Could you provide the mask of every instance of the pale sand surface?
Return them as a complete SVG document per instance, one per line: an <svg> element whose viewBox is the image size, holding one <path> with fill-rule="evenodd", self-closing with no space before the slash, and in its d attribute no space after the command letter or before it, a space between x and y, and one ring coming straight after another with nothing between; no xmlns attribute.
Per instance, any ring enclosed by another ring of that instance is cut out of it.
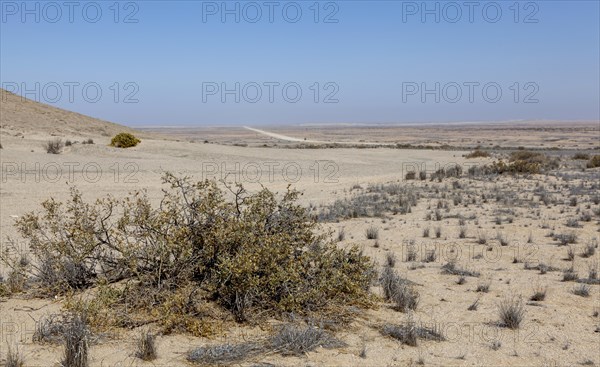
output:
<svg viewBox="0 0 600 367"><path fill-rule="evenodd" d="M567 249L546 236L551 229L559 233L575 231L580 239L575 246L578 254L591 239L598 238L599 225L597 216L580 228L565 228L566 219L576 216L576 210L589 211L599 208L582 194L578 207L569 207L570 189L558 178L537 175L517 180L506 175L493 181L459 179L465 195L471 189L472 196L480 198L483 192L491 198L468 207L450 205L448 216L440 221L424 221L426 214L434 210L439 198L423 197L409 215L387 215L386 218L358 218L323 225L336 231L344 227L347 237L339 246L358 244L382 267L388 252L398 257L395 269L409 279L419 284L418 290L422 296L413 320L440 326L448 341L421 341L418 347L410 347L383 336L377 330L384 323L400 323L406 320L406 314L394 311L382 301L378 308L366 312L349 326L335 334L349 345L339 349L319 349L302 357L262 356L238 365L249 366L262 362L273 366L414 366L421 357L426 366L572 366L589 361L599 366L600 320L592 314L600 309L599 285L591 285L591 296L585 299L571 293L574 282L562 282L562 271L542 275L536 270L524 270L523 263L513 263L514 256L533 262L543 262L565 270L571 263L563 260ZM203 133L186 134L180 130L171 131L181 141L164 140L156 135L141 139L144 141L135 148L120 150L108 146L110 138L104 132L114 133L112 124L89 129L75 120L55 131L51 109L42 117L27 107L28 122L16 115L6 115L3 106L0 132L2 181L0 186L0 234L3 247L12 236L25 252L27 249L12 227L15 219L39 207L41 201L53 197L60 200L67 198L70 185L81 189L86 200L109 195L121 197L136 189L146 189L152 198L159 199L161 192L160 176L165 170L199 179L209 176L234 180L235 172L226 177L222 164L237 173L239 177L251 190L259 187L255 182L257 166L261 173L260 184L280 192L289 184L304 192L301 203L318 207L349 195L353 186L395 182L423 188L437 187L439 192L448 194L447 201L451 203L452 178L442 182L403 182L405 164L424 163L428 170L435 170L436 164L491 162L492 158L467 160L461 156L467 151L389 149L390 148L282 149L281 147L233 146L234 143L260 143L263 135L271 145L273 138L241 128L203 130L213 143L203 144ZM137 330L121 330L91 346L91 366L188 366L184 354L191 349L208 343L245 340L254 336L266 336L269 328L238 325L211 340L181 335L158 336L158 357L154 362L143 362L133 356ZM10 345L18 344L27 366L59 366L63 347L31 342L36 320L60 310L62 299L31 299L21 294L0 301L1 321L0 362ZM497 326L497 303L506 294L522 295L527 300L536 284L548 286L547 300L526 307L525 325L517 332ZM598 136L590 135L590 126L572 130L568 123L556 130L514 138L514 146L549 142L550 136L561 135L565 146L589 148ZM523 200L534 196L536 185L545 185L564 204L527 206L527 204L504 203L492 195L512 191ZM323 139L330 128L318 129L318 133L299 133L300 127L272 129L260 128L291 137L307 137L312 140L357 141L370 136L362 133L358 140L356 130L336 129L339 135ZM414 240L420 256L435 247L441 256L433 262L411 271L411 263L402 261L408 241ZM467 277L467 283L458 286L456 276L444 275L439 268L458 252L458 264L482 274L480 278ZM92 136L96 144L66 147L61 155L47 154L41 145L53 136L81 141ZM404 135L392 136L389 130L371 141L439 141L438 137L419 137L416 129L412 140ZM473 143L471 130L435 130L441 136L452 136L447 141ZM576 257L574 268L583 277L589 265L598 263L598 251L590 258ZM460 214L467 218L467 238L458 239L458 219L450 214ZM514 210L514 223L494 223L500 211ZM365 239L366 228L373 225L381 229L377 248L374 240ZM442 227L441 238L422 238L424 227ZM486 232L494 249L477 244L477 232ZM498 230L508 236L510 246L502 247L494 239ZM474 292L480 282L491 281L489 294ZM466 311L475 298L481 297L478 311ZM495 136L496 140L511 141L510 135ZM498 340L502 347L494 351L490 345ZM489 127L481 127L480 134L489 134ZM526 244L530 232L534 239L533 244ZM297 178L295 172L299 166L303 173ZM576 180L569 182L572 188L581 182ZM366 347L366 359L358 356ZM281 168L286 167L288 176L284 176ZM269 178L270 167L273 167L273 178Z"/></svg>

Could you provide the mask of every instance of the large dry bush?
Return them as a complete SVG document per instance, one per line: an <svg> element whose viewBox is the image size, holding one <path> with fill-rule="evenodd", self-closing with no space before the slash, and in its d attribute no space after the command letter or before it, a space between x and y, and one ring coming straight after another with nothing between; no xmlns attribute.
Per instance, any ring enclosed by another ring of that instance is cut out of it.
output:
<svg viewBox="0 0 600 367"><path fill-rule="evenodd" d="M217 305L231 313L238 322L258 315L292 312L304 314L330 311L350 304L366 306L372 301L368 289L375 275L372 262L355 247L345 251L336 247L330 235L319 233L316 223L306 209L297 204L299 192L288 189L280 199L267 188L255 193L247 193L241 185L224 190L214 181L207 180L196 183L167 174L163 180L168 186L158 207L153 206L145 192L137 192L122 200L109 197L92 203L85 203L80 192L72 189L70 201L61 203L51 199L43 203L41 212L28 214L19 219L16 225L21 235L27 240L35 258L33 272L42 292L48 295L65 294L100 284L94 299L85 303L73 301L68 303L89 315L92 325L104 322L121 326L136 326L153 320L159 322L169 331L180 329L203 335L206 331L201 316L206 314L208 305Z"/></svg>

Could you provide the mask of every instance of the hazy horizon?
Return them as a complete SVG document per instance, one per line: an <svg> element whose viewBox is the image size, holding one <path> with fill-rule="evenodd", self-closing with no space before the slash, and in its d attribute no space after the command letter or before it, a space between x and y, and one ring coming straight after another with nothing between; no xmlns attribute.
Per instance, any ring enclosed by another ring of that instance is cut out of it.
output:
<svg viewBox="0 0 600 367"><path fill-rule="evenodd" d="M562 120L600 120L600 42L599 3L594 1L510 2L472 2L470 7L461 2L272 2L270 7L260 2L162 2L80 3L72 9L62 3L3 1L2 5L0 65L1 87L54 106L134 127L138 126L319 124L360 123L443 123L463 121Z"/></svg>

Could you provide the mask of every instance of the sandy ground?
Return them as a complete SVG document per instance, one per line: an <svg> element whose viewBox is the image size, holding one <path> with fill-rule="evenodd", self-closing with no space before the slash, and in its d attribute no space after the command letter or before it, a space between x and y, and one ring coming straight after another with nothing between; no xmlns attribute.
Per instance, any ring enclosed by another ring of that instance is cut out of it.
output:
<svg viewBox="0 0 600 367"><path fill-rule="evenodd" d="M1 130L0 241L4 249L10 236L24 252L28 248L13 228L14 220L39 207L41 201L50 197L65 199L71 186L78 186L88 201L108 194L121 197L136 189L146 189L152 198L159 199L161 192L160 176L166 171L199 179L214 177L230 181L237 180L254 190L262 185L281 192L289 184L304 192L302 203L319 209L337 199L349 197L375 183L393 182L412 186L424 195L412 212L404 215L387 213L384 217L351 219L322 225L324 229L345 230L346 236L339 246L359 245L382 267L388 254L396 255L395 270L417 284L421 302L411 318L418 323L435 326L443 332L446 341L421 341L417 347L409 347L381 335L378 330L384 323L400 323L407 320L407 314L394 311L384 301L335 335L349 346L331 350L320 348L301 357L259 356L240 365L286 366L405 366L422 364L428 366L547 366L600 365L600 286L591 284L590 297L573 295L574 282L562 282L562 271L572 265L565 259L567 247L559 245L547 234L573 232L578 236L574 269L584 278L590 267L598 266L599 251L587 259L579 256L585 245L598 238L598 216L574 229L565 227L566 220L600 208L592 202L593 191L576 191L580 184L589 188L598 178L598 169L585 171L589 175L579 179L574 169L571 178L536 175L526 178L499 177L489 181L464 178L457 180L462 189L453 188L453 178L442 182L407 182L403 180L406 170L417 166L430 172L450 163L464 165L489 162L494 158L466 160L462 151L336 148L332 149L288 149L203 143L197 134L189 139L169 140L145 137L139 146L125 150L108 147L109 137L93 131L67 129L51 135L46 129L19 131L20 127L3 121ZM211 340L183 335L158 336L158 360L145 363L134 357L136 331L121 330L91 346L91 366L186 366L186 351L209 343L241 341L267 331L245 325L238 325ZM39 318L61 310L63 299L32 299L23 294L0 300L0 362L6 354L8 346L18 346L27 366L60 366L61 345L42 345L32 342L32 336ZM497 304L506 295L518 295L527 300L537 286L548 287L546 301L528 303L524 325L517 332L498 326ZM77 142L93 136L94 145L73 144L58 155L47 154L41 145L54 135ZM480 277L466 277L466 284L457 284L458 276L442 274L440 267L454 258L461 267L481 273ZM412 241L420 258L433 248L439 254L434 262L404 262L408 244ZM546 187L556 200L554 204L541 206L534 194L539 185ZM451 203L440 221L425 220L441 200ZM524 269L525 261L531 264L545 263L560 270L544 273ZM565 138L583 146L595 138L577 131ZM212 133L240 143L240 128ZM367 240L364 233L370 225L379 228L379 240ZM459 238L458 214L466 219L467 237ZM424 228L442 230L440 238L422 236ZM452 197L459 194L474 204L452 204ZM508 238L509 246L500 246L494 237L500 232ZM481 246L477 239L479 233L486 233L490 243ZM489 293L476 292L477 285L490 283ZM480 299L477 311L466 310L476 299ZM569 206L569 198L575 194L578 198L577 206ZM452 138L457 141L471 138L468 132ZM342 130L348 140L357 141L357 136ZM379 287L373 286L373 292L380 294ZM297 136L290 127L288 136Z"/></svg>

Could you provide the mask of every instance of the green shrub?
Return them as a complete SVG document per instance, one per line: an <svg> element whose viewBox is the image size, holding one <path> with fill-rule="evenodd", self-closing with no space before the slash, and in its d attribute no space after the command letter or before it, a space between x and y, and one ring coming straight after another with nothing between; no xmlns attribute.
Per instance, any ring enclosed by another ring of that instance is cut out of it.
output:
<svg viewBox="0 0 600 367"><path fill-rule="evenodd" d="M600 167L600 155L594 155L588 162L586 166L588 167L586 168L593 168Z"/></svg>
<svg viewBox="0 0 600 367"><path fill-rule="evenodd" d="M111 144L109 145L120 148L125 148L134 147L142 141L133 135L129 133L120 133L111 139Z"/></svg>
<svg viewBox="0 0 600 367"><path fill-rule="evenodd" d="M299 192L290 189L279 199L267 188L250 195L243 187L229 188L234 195L233 201L226 200L225 194L214 181L207 180L195 183L166 174L163 181L171 187L165 191L160 207L154 207L143 191L121 200L106 198L91 204L84 202L80 193L74 189L68 202L61 203L51 199L43 203L42 213L30 213L20 218L16 225L19 232L28 242L37 263L33 272L42 291L49 295L61 294L102 284L95 299L86 303L71 302L73 309L87 312L93 325L110 324L133 326L157 317L166 331L183 330L202 335L210 328L201 316L210 305L231 313L238 322L260 314L280 315L287 312L341 315L346 305L369 306L373 301L368 289L376 274L371 260L355 247L345 250L337 248L331 234L322 234L308 211L297 203Z"/></svg>

